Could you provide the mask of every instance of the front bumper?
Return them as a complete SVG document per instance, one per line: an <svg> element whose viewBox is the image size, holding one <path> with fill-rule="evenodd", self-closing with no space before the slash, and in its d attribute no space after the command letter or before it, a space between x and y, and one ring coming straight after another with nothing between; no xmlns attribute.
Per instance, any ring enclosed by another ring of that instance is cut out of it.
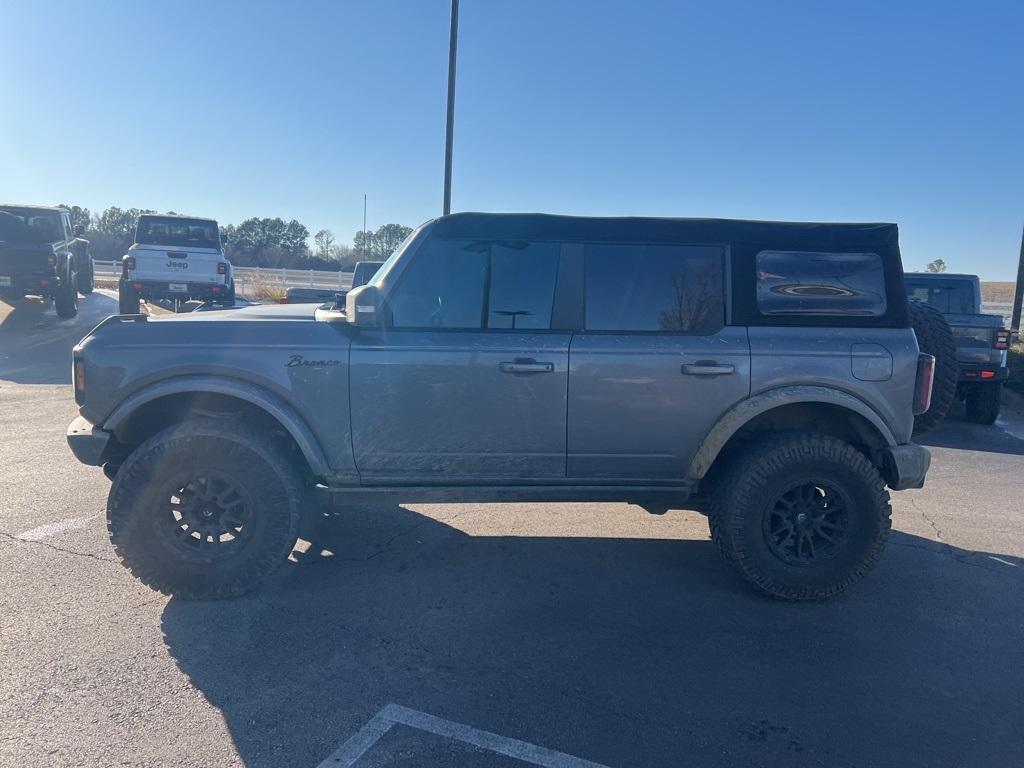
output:
<svg viewBox="0 0 1024 768"><path fill-rule="evenodd" d="M101 466L105 461L107 451L111 437L109 433L94 425L83 417L79 416L68 426L66 434L67 441L74 455L81 463L93 466Z"/></svg>
<svg viewBox="0 0 1024 768"><path fill-rule="evenodd" d="M924 447L911 442L885 449L883 453L883 472L888 486L893 490L917 489L923 487L925 478L930 465L930 452Z"/></svg>

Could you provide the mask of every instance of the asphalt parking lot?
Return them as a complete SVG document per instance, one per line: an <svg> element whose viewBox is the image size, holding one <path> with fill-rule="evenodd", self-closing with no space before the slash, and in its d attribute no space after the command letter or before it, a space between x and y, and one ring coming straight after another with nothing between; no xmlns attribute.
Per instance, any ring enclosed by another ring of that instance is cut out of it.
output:
<svg viewBox="0 0 1024 768"><path fill-rule="evenodd" d="M82 300L80 317L63 322L31 299L0 310L0 765L79 765L430 766L988 766L1020 764L1024 740L1024 418L1010 414L994 428L967 424L959 414L923 441L934 447L927 489L894 494L894 533L880 566L852 593L822 604L785 604L758 597L742 585L712 551L704 519L692 511L653 516L634 506L565 504L383 506L340 510L312 509L300 548L261 593L232 602L192 603L151 593L119 566L107 541L103 515L109 483L98 469L80 466L65 446L64 429L76 414L69 383L70 347L103 317L116 311L116 299L102 291Z"/></svg>

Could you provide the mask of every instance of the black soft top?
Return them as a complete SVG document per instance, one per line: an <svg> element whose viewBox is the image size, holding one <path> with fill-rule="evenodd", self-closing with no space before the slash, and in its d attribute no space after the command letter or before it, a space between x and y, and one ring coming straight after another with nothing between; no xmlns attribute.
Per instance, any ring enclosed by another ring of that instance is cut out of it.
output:
<svg viewBox="0 0 1024 768"><path fill-rule="evenodd" d="M897 225L892 223L844 223L763 221L724 219L638 217L584 217L529 213L458 213L433 220L427 225L433 235L452 238L546 240L592 242L706 244L728 247L732 272L732 316L734 322L745 324L796 325L823 325L821 317L764 317L756 311L755 256L762 250L874 253L881 257L886 278L887 310L883 317L829 318L829 325L904 327L909 325Z"/></svg>
<svg viewBox="0 0 1024 768"><path fill-rule="evenodd" d="M575 241L626 242L646 243L661 242L704 244L748 243L777 248L779 243L786 243L788 249L829 250L872 247L877 253L892 249L898 253L898 226L892 223L835 223L762 221L727 219L637 217L582 217L529 213L459 213L436 219L431 226L435 233L446 237L547 239Z"/></svg>

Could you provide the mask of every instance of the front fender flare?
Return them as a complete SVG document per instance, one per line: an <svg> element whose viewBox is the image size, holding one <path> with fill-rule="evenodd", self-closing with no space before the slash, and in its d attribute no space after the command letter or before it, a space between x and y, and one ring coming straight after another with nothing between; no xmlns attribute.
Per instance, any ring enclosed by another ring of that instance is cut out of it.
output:
<svg viewBox="0 0 1024 768"><path fill-rule="evenodd" d="M865 402L845 391L823 386L787 386L759 393L741 402L725 413L705 437L689 466L687 476L691 481L703 478L724 446L733 435L753 418L774 408L797 403L822 403L838 406L855 413L864 418L875 428L890 448L898 444L891 430L879 414Z"/></svg>
<svg viewBox="0 0 1024 768"><path fill-rule="evenodd" d="M288 431L302 452L313 474L319 478L330 474L328 463L317 438L298 411L278 396L264 388L248 382L224 376L181 376L151 384L133 393L120 403L104 421L102 428L114 434L139 407L158 398L170 395L193 393L213 393L236 397L260 408L274 418Z"/></svg>

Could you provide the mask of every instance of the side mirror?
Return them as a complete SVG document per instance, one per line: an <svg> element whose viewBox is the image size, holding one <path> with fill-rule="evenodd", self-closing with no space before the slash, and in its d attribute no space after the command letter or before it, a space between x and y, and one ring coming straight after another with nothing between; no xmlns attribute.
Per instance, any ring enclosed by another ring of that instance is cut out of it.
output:
<svg viewBox="0 0 1024 768"><path fill-rule="evenodd" d="M381 299L379 290L376 286L364 285L349 291L346 295L346 316L350 324L360 327L378 327L381 322Z"/></svg>
<svg viewBox="0 0 1024 768"><path fill-rule="evenodd" d="M73 232L76 237L82 237L85 233L85 229L83 225L78 225L74 227Z"/></svg>

